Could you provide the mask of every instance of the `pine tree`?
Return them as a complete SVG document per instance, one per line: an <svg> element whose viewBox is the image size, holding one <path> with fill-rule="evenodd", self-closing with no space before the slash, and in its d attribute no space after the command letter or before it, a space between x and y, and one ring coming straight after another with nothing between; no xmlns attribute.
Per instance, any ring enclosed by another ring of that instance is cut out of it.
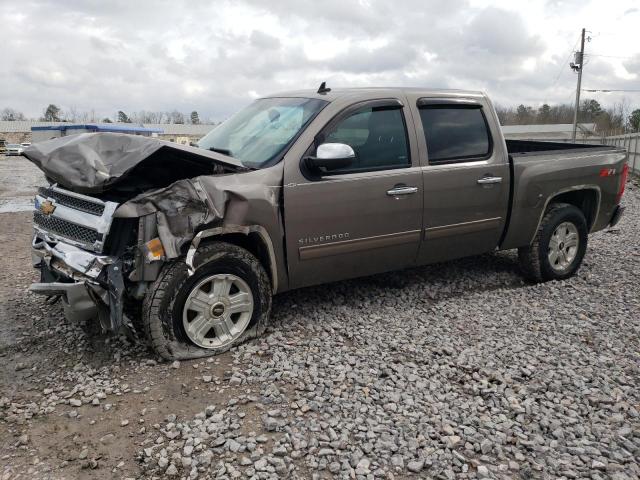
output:
<svg viewBox="0 0 640 480"><path fill-rule="evenodd" d="M123 123L131 123L131 121L127 115L122 111L118 111L117 118L118 116L118 122Z"/></svg>
<svg viewBox="0 0 640 480"><path fill-rule="evenodd" d="M61 117L61 109L54 104L50 104L45 110L41 121L56 122L60 122L61 120L60 115Z"/></svg>

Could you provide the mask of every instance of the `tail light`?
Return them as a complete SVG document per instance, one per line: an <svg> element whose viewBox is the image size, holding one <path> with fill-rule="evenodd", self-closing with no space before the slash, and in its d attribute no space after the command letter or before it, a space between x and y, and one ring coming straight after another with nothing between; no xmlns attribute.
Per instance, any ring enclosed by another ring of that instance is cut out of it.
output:
<svg viewBox="0 0 640 480"><path fill-rule="evenodd" d="M621 175L620 178L620 183L618 191L615 202L617 204L620 202L625 190L625 188L628 176L629 167L627 163L625 163L622 169Z"/></svg>

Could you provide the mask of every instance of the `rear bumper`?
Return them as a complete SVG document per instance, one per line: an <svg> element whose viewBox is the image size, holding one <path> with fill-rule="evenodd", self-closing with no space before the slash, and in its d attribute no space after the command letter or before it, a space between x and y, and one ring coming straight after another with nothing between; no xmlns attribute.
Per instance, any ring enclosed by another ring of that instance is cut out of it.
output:
<svg viewBox="0 0 640 480"><path fill-rule="evenodd" d="M625 210L625 206L617 205L614 210L614 212L610 221L609 226L610 227L614 227L620 220Z"/></svg>

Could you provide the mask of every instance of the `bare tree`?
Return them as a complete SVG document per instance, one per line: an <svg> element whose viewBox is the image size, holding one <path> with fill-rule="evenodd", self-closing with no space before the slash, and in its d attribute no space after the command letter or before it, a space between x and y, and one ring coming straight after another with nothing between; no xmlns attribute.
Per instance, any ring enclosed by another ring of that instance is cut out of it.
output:
<svg viewBox="0 0 640 480"><path fill-rule="evenodd" d="M68 122L73 122L77 121L78 116L78 112L76 107L74 106L70 106L62 115L63 121Z"/></svg>
<svg viewBox="0 0 640 480"><path fill-rule="evenodd" d="M173 110L173 111L169 113L170 123L177 124L184 124L185 122L184 115L180 112L176 110Z"/></svg>
<svg viewBox="0 0 640 480"><path fill-rule="evenodd" d="M0 120L7 121L23 121L26 119L23 113L13 109L14 108L4 108L0 113Z"/></svg>

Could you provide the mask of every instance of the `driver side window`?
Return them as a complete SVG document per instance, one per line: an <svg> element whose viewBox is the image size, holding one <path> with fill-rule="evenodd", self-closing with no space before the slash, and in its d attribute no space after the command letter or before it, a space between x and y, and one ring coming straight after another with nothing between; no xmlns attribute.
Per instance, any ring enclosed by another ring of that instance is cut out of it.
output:
<svg viewBox="0 0 640 480"><path fill-rule="evenodd" d="M400 108L377 108L364 108L353 113L339 122L327 133L323 143L341 143L349 145L355 152L356 158L352 165L340 169L332 170L332 173L342 173L379 170L407 167L410 163L406 130L403 115Z"/></svg>

